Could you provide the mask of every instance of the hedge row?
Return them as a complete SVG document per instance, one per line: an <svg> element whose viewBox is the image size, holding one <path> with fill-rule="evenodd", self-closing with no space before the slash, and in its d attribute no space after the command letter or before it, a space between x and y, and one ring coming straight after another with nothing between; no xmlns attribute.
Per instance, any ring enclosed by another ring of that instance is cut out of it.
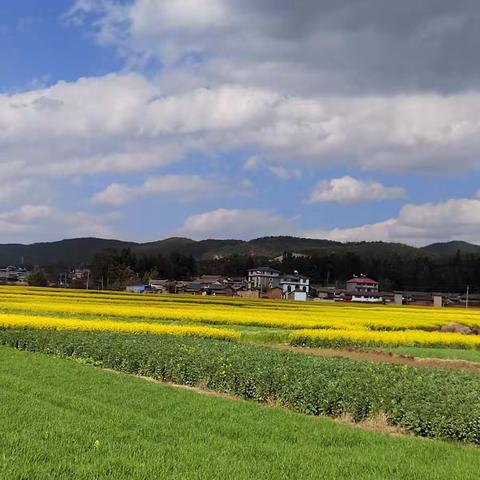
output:
<svg viewBox="0 0 480 480"><path fill-rule="evenodd" d="M441 369L414 368L387 364L376 364L345 359L315 357L293 352L279 351L265 347L194 338L122 334L20 330L0 330L0 343L22 349L60 356L82 358L104 367L186 385L201 385L209 389L232 394L262 402L271 402L305 414L337 416L348 414L357 422L383 412L391 424L400 426L414 434L427 437L449 439L480 444L480 375Z"/></svg>

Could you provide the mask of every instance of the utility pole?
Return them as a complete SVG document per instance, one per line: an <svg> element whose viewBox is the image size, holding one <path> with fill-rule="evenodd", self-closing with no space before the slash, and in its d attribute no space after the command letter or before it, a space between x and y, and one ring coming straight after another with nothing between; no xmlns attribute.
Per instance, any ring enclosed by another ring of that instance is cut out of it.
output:
<svg viewBox="0 0 480 480"><path fill-rule="evenodd" d="M86 286L86 290L90 289L89 288L90 272L89 268L88 270L87 268L87 275Z"/></svg>
<svg viewBox="0 0 480 480"><path fill-rule="evenodd" d="M466 309L468 309L469 305L469 285L467 285L466 298Z"/></svg>

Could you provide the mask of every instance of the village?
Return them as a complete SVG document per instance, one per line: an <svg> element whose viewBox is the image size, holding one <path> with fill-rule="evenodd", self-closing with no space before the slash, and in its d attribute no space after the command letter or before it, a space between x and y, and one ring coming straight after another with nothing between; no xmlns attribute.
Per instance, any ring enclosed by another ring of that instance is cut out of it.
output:
<svg viewBox="0 0 480 480"><path fill-rule="evenodd" d="M202 275L189 282L181 281L172 281L164 279L151 279L148 284L136 284L125 287L127 292L143 294L164 294L168 293L210 296L223 296L256 299L327 302L348 302L370 304L380 304L411 305L441 307L480 307L480 295L453 293L421 292L403 291L381 291L379 282L363 274L355 275L343 285L330 286L311 284L310 279L296 271L291 274L286 274L270 267L258 267L248 270L248 277L227 277L219 275Z"/></svg>
<svg viewBox="0 0 480 480"><path fill-rule="evenodd" d="M288 274L267 266L250 269L247 276L238 276L230 277L219 275L205 274L186 281L150 278L146 283L131 282L124 288L126 292L141 294L173 294L233 297L251 299L264 299L306 302L341 302L367 304L432 306L433 307L480 307L480 294L458 293L403 291L383 291L378 281L368 277L364 274L357 274L345 282L337 282L333 285L312 283L309 277L301 274L296 270ZM87 289L104 289L102 285L95 285L90 282L91 272L89 268L78 268L58 276L56 283L48 285L62 288ZM29 278L32 272L23 267L10 266L0 269L0 285L29 285Z"/></svg>

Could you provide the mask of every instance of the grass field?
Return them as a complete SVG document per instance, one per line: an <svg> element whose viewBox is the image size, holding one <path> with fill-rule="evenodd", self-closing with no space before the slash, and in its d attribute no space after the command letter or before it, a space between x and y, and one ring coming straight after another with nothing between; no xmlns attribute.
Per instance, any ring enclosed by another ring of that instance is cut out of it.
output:
<svg viewBox="0 0 480 480"><path fill-rule="evenodd" d="M250 402L203 396L193 392L148 382L122 374L109 373L71 360L50 358L37 353L20 352L6 347L0 347L0 404L2 408L2 420L0 424L0 478L8 480L70 480L113 479L117 480L220 479L334 479L477 480L480 461L480 450L449 443L408 437L394 437L347 427L329 420L304 416L281 409L263 408Z"/></svg>

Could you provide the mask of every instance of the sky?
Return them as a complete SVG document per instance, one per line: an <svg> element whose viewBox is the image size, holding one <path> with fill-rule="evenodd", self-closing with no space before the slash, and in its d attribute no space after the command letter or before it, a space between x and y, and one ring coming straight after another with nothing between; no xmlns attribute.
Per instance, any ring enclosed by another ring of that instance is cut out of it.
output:
<svg viewBox="0 0 480 480"><path fill-rule="evenodd" d="M249 239L269 235L290 235L346 241L395 241L419 246L454 239L480 243L480 3L476 0L407 0L400 2L378 0L65 0L3 0L0 21L0 243L26 243L90 236L145 242L169 237Z"/></svg>

